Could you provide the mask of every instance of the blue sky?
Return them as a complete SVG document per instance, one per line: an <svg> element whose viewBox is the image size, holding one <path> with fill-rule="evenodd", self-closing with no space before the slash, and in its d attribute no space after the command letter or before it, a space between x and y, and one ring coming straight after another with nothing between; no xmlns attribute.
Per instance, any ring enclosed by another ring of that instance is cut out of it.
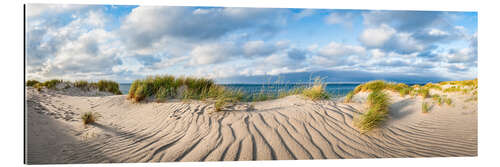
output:
<svg viewBox="0 0 500 167"><path fill-rule="evenodd" d="M121 82L127 82L150 75L166 74L214 78L246 77L320 71L357 71L377 73L405 74L423 77L432 75L457 80L477 78L477 12L397 11L291 9L195 7L139 6L28 4L26 11L27 20L26 27L26 62L27 78L43 80L58 78L69 80L90 80L109 79Z"/></svg>

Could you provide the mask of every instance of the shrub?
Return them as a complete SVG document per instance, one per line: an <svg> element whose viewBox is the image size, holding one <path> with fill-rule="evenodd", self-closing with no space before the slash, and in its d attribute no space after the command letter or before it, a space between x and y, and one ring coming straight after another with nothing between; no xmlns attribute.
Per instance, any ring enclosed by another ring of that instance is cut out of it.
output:
<svg viewBox="0 0 500 167"><path fill-rule="evenodd" d="M38 80L29 80L27 81L26 82L26 86L28 86L32 87L41 82L37 81Z"/></svg>
<svg viewBox="0 0 500 167"><path fill-rule="evenodd" d="M40 91L42 90L43 86L43 84L41 83L36 83L34 86L35 89L36 87L37 91L41 92Z"/></svg>
<svg viewBox="0 0 500 167"><path fill-rule="evenodd" d="M451 98L447 98L443 101L448 105L451 105L452 103L452 99Z"/></svg>
<svg viewBox="0 0 500 167"><path fill-rule="evenodd" d="M430 97L429 96L429 89L427 89L423 87L421 87L418 91L418 95L424 98Z"/></svg>
<svg viewBox="0 0 500 167"><path fill-rule="evenodd" d="M83 90L88 90L90 89L90 85L88 81L80 80L82 81L75 81L73 84L74 86Z"/></svg>
<svg viewBox="0 0 500 167"><path fill-rule="evenodd" d="M441 86L437 84L427 83L428 84L424 85L425 88L430 89L442 90Z"/></svg>
<svg viewBox="0 0 500 167"><path fill-rule="evenodd" d="M423 102L422 105L422 113L428 113L429 111L429 107L427 103L425 102Z"/></svg>
<svg viewBox="0 0 500 167"><path fill-rule="evenodd" d="M225 99L218 99L214 104L215 111L217 112L222 110L222 109L226 104Z"/></svg>
<svg viewBox="0 0 500 167"><path fill-rule="evenodd" d="M98 120L97 119L101 117L101 115L99 113L95 112L84 112L86 113L82 114L81 118L83 122L85 125L88 124L94 123Z"/></svg>
<svg viewBox="0 0 500 167"><path fill-rule="evenodd" d="M322 81L318 78L316 78L314 83L312 87L303 90L302 94L307 97L311 99L311 100L328 99L329 97L328 93L325 90L326 85L322 83Z"/></svg>
<svg viewBox="0 0 500 167"><path fill-rule="evenodd" d="M49 80L44 82L43 85L44 86L48 88L49 89L56 89L57 84L64 82L62 80L54 79L53 80Z"/></svg>
<svg viewBox="0 0 500 167"><path fill-rule="evenodd" d="M375 80L377 81L373 81L367 82L363 84L359 85L354 89L354 93L357 93L367 91L374 91L386 89L387 85L384 81L380 80Z"/></svg>
<svg viewBox="0 0 500 167"><path fill-rule="evenodd" d="M409 94L412 90L412 88L410 87L406 88L404 88L399 90L399 93L401 97L403 97Z"/></svg>
<svg viewBox="0 0 500 167"><path fill-rule="evenodd" d="M356 119L354 125L358 127L362 133L366 132L376 127L386 119L387 119L387 116L389 108L389 99L386 94L379 90L378 91L374 91L370 93L368 97L367 102L369 106L369 110Z"/></svg>
<svg viewBox="0 0 500 167"><path fill-rule="evenodd" d="M111 93L119 95L122 94L120 90L119 89L119 84L116 82L108 80L101 80L97 82L97 88L101 91L111 92Z"/></svg>

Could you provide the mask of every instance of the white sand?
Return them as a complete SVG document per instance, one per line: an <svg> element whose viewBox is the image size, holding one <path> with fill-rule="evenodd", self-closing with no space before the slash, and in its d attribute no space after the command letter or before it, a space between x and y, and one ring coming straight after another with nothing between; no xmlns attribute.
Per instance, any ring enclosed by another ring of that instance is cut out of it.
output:
<svg viewBox="0 0 500 167"><path fill-rule="evenodd" d="M201 101L182 102L178 101L159 103L153 102L135 104L126 99L125 95L95 97L79 96L70 96L64 93L46 90L39 92L32 88L27 88L27 156L29 164L50 163L89 163L112 162L156 162L189 161L250 160L327 159L354 158L464 156L477 156L477 101L464 102L468 96L459 93L447 95L453 99L453 106L433 104L429 113L421 113L422 98L401 97L391 92L391 102L390 119L381 127L361 135L352 124L352 117L365 111L364 101L366 94L360 93L354 97L354 103L341 103L333 101L309 101L297 96L291 96L281 99L254 103L255 110L247 111L248 107L236 106L236 110L211 113L213 105ZM80 119L80 113L94 110L103 116L96 124L84 126ZM425 101L432 103L432 99L428 97Z"/></svg>

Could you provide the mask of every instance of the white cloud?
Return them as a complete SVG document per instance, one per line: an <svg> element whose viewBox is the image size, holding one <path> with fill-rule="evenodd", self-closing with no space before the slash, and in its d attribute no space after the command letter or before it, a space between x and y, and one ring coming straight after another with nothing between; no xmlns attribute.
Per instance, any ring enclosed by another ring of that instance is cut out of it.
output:
<svg viewBox="0 0 500 167"><path fill-rule="evenodd" d="M26 7L26 16L29 17L34 17L39 16L43 14L49 13L53 15L65 12L78 10L84 8L88 6L84 5L78 5L60 4L56 4L58 5L52 4L27 4Z"/></svg>
<svg viewBox="0 0 500 167"><path fill-rule="evenodd" d="M341 13L333 12L331 13L325 17L325 23L328 24L340 24L349 27L350 29L353 25L352 20L353 22L354 16L352 13Z"/></svg>
<svg viewBox="0 0 500 167"><path fill-rule="evenodd" d="M449 35L449 33L435 28L432 28L428 33L429 35L434 36L442 36Z"/></svg>
<svg viewBox="0 0 500 167"><path fill-rule="evenodd" d="M319 55L327 57L337 57L344 56L357 55L361 55L365 53L366 49L360 46L342 44L334 42L331 42L326 46L320 49L319 51Z"/></svg>
<svg viewBox="0 0 500 167"><path fill-rule="evenodd" d="M236 52L236 48L235 48L234 44L230 43L221 44L217 43L213 44L207 44L196 46L190 53L191 58L192 58L190 62L191 65L202 65L220 63L225 61L229 61Z"/></svg>
<svg viewBox="0 0 500 167"><path fill-rule="evenodd" d="M384 24L379 27L375 28L368 28L363 31L359 39L365 46L372 47L382 47L395 33L396 35L396 30L389 26Z"/></svg>

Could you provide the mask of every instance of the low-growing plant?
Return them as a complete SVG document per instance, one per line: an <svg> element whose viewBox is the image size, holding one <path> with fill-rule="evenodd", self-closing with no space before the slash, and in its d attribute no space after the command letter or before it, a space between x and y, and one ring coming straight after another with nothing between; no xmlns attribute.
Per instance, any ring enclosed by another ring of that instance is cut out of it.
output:
<svg viewBox="0 0 500 167"><path fill-rule="evenodd" d="M316 78L313 85L310 87L303 90L302 93L304 96L309 98L312 100L328 99L329 97L329 95L325 90L326 85L322 83L322 81L318 78Z"/></svg>
<svg viewBox="0 0 500 167"><path fill-rule="evenodd" d="M422 113L428 113L429 111L429 107L427 103L425 102L423 102L422 105Z"/></svg>
<svg viewBox="0 0 500 167"><path fill-rule="evenodd" d="M101 80L97 82L97 87L99 91L104 91L119 95L122 94L120 90L119 89L119 84L117 82L108 80Z"/></svg>
<svg viewBox="0 0 500 167"><path fill-rule="evenodd" d="M98 113L96 112L92 112L88 111L90 112L86 112L81 115L81 118L83 122L85 125L88 124L94 123L102 116Z"/></svg>
<svg viewBox="0 0 500 167"><path fill-rule="evenodd" d="M422 87L424 87L428 89L431 89L442 90L442 89L441 85L438 84L428 83L427 84Z"/></svg>
<svg viewBox="0 0 500 167"><path fill-rule="evenodd" d="M43 86L43 84L41 83L36 83L34 86L35 89L36 87L36 90L40 92L42 90Z"/></svg>
<svg viewBox="0 0 500 167"><path fill-rule="evenodd" d="M447 98L443 101L448 105L451 105L452 103L452 99L451 98Z"/></svg>
<svg viewBox="0 0 500 167"><path fill-rule="evenodd" d="M30 86L31 87L35 86L35 84L41 83L39 81L35 80L29 80L27 81L26 82L26 86Z"/></svg>
<svg viewBox="0 0 500 167"><path fill-rule="evenodd" d="M377 91L373 91L373 92L369 94L367 101L369 107L368 111L361 115L360 117L356 118L354 124L359 128L362 133L366 132L376 127L382 123L383 121L387 119L387 116L389 108L389 98L386 94L379 90Z"/></svg>
<svg viewBox="0 0 500 167"><path fill-rule="evenodd" d="M47 87L49 89L56 89L57 84L64 82L61 80L55 79L51 79L53 80L50 80L43 82L43 86Z"/></svg>
<svg viewBox="0 0 500 167"><path fill-rule="evenodd" d="M88 90L90 89L90 85L88 81L82 80L78 81L75 81L73 84L74 86L83 90Z"/></svg>
<svg viewBox="0 0 500 167"><path fill-rule="evenodd" d="M418 94L418 95L424 98L430 97L429 96L429 89L422 87L420 89L419 88L417 92Z"/></svg>

